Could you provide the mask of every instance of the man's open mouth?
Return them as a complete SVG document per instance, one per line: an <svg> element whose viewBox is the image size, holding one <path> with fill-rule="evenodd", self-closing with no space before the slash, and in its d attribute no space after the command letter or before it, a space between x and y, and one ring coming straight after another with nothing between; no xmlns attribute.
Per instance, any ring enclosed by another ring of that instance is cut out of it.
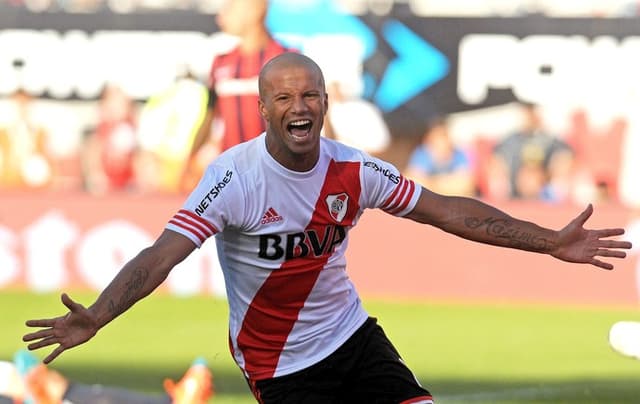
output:
<svg viewBox="0 0 640 404"><path fill-rule="evenodd" d="M297 120L292 122L287 125L287 129L289 133L295 137L302 137L306 136L309 132L312 126L312 121L307 119Z"/></svg>

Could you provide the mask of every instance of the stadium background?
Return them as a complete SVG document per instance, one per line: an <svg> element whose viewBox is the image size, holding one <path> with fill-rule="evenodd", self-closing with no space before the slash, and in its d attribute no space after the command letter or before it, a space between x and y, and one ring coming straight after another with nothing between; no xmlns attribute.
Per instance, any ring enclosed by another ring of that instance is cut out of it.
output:
<svg viewBox="0 0 640 404"><path fill-rule="evenodd" d="M454 140L481 161L489 145L518 126L517 101L542 104L548 124L560 136L575 132L576 117L583 118L582 133L599 147L584 156L587 166L597 167L614 184L611 198L597 202L591 226L622 226L629 230L628 238L640 246L640 185L637 180L640 131L637 114L640 103L640 30L636 1L383 1L273 1L267 23L275 36L318 59L330 80L345 82L353 93L375 104L383 113L392 135L392 143L382 156L402 168L422 133L425 117L443 113L450 115ZM105 286L125 260L151 241L181 202L184 195L149 193L91 195L78 184L77 155L86 128L97 120L96 107L103 85L115 82L140 104L173 82L177 71L185 70L204 81L212 58L234 43L232 38L218 32L214 18L219 1L55 1L0 0L0 110L6 111L12 94L20 88L32 95L41 121L49 124L48 152L58 160L60 180L55 188L1 187L0 194L0 286L5 297L53 303L56 291L72 289L91 295ZM478 307L488 304L502 307L481 321L515 307L527 313L552 307L559 313L577 306L584 318L594 317L604 347L608 323L620 316L634 316L640 285L636 252L610 273L559 263L547 257L472 245L437 231L370 212L352 234L349 258L351 275L362 294L391 313L406 319L405 310L454 310L435 302L453 302ZM224 289L212 246L208 245L175 270L155 302L161 306L164 299L197 300L209 295L223 299ZM505 201L489 201L513 214L554 228L562 225L596 195L582 189L562 203ZM90 366L95 378L110 378L97 364L86 364L75 351L65 368L94 382L82 366ZM530 402L543 401L547 385L536 382ZM6 335L19 336L25 329L10 320ZM633 364L623 363L626 378L639 375ZM21 345L12 339L4 349L5 357ZM611 356L607 366L616 375L618 358ZM518 328L516 317L496 329ZM12 317L47 314L17 310ZM413 334L405 323L391 332ZM474 392L473 379L461 389ZM97 348L89 351L109 363ZM604 310L608 315L594 315L589 310ZM153 390L149 382L140 382L141 388ZM222 376L223 385L234 378Z"/></svg>

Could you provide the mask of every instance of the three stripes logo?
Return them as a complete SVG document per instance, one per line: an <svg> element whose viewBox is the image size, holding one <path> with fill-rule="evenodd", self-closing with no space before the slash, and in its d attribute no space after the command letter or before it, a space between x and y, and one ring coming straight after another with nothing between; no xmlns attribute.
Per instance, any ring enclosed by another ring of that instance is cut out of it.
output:
<svg viewBox="0 0 640 404"><path fill-rule="evenodd" d="M274 208L270 207L264 214L261 220L261 224L268 224L281 221L283 220L283 217L276 212Z"/></svg>

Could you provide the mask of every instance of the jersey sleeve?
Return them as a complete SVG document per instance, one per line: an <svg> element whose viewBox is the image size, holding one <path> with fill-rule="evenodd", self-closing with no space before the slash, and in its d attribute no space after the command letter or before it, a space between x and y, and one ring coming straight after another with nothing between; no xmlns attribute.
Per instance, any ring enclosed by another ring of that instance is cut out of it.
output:
<svg viewBox="0 0 640 404"><path fill-rule="evenodd" d="M222 231L229 223L229 219L233 214L229 207L235 205L229 201L234 197L234 191L238 189L234 184L238 181L233 170L214 163L208 167L199 183L186 200L180 210L170 219L165 228L180 233L193 241L198 248L210 237Z"/></svg>
<svg viewBox="0 0 640 404"><path fill-rule="evenodd" d="M421 187L417 185L410 179L406 178L400 174L399 170L392 164L379 159L367 156L363 162L362 173L363 192L362 193L364 208L378 208L390 214L397 216L404 216L411 212L415 206L420 195Z"/></svg>

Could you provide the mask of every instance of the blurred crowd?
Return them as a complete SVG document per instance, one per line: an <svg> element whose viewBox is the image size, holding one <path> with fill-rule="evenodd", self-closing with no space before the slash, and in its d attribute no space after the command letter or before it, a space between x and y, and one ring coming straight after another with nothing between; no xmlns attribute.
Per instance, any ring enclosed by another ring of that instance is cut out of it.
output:
<svg viewBox="0 0 640 404"><path fill-rule="evenodd" d="M483 197L492 200L530 200L552 203L575 202L622 202L618 190L621 173L621 154L627 127L623 118L616 119L605 127L592 126L585 111L577 110L570 114L563 133L556 132L547 125L543 106L527 103L518 103L513 112L517 126L508 132L500 135L479 133L463 145L456 142L451 133L451 118L437 117L428 122L422 139L410 156L404 173L433 190L441 193Z"/></svg>
<svg viewBox="0 0 640 404"><path fill-rule="evenodd" d="M550 203L604 201L628 203L634 197L640 207L640 195L632 175L624 175L624 164L632 159L639 147L637 124L628 121L634 115L621 113L594 126L589 111L578 109L563 112L563 125L549 126L547 106L522 103L504 108L491 120L515 123L507 130L492 130L459 113L452 116L432 114L421 123L421 136L402 136L388 127L380 110L372 103L362 98L344 81L336 81L325 71L330 99L324 134L394 163L403 173L436 192L474 196L495 200L538 200ZM222 150L225 125L219 113L226 104L219 101L230 93L223 73L212 73L208 84L184 67L168 87L144 100L136 100L115 82L105 85L97 101L40 99L21 89L0 100L0 190L32 190L83 191L98 195L110 193L184 193L193 188L207 164ZM219 25L223 31L240 38L238 50L230 53L253 60L264 52L266 44L275 42L264 27L264 1L255 0L252 13L238 0L0 0L0 5L33 10L95 11L113 5L165 10L173 8L194 9L206 5L217 13ZM402 2L424 13L447 15L446 10L475 10L484 15L539 11L561 13L561 2L529 1L422 0ZM630 10L638 5L638 1L590 0L569 8L576 14L610 15L596 10ZM345 5L390 5L394 1L338 0ZM219 95L211 91L211 76L222 80ZM225 77L233 83L254 81L253 72L246 77ZM460 135L459 121L471 121L465 137ZM328 55L312 54L319 62Z"/></svg>
<svg viewBox="0 0 640 404"><path fill-rule="evenodd" d="M518 123L509 133L479 133L464 141L452 133L456 118L452 116L433 116L424 122L423 136L415 139L394 139L376 107L363 100L345 100L334 85L330 83L329 90L333 104L328 114L324 134L366 150L372 154L392 161L409 177L437 192L481 197L494 200L537 200L551 203L595 201L620 202L619 192L623 150L629 127L624 118L615 119L604 126L590 124L586 111L576 110L566 118L563 133L554 132L545 122L543 106L521 103L503 112L503 119ZM196 155L190 157L191 144L202 121L207 103L207 87L191 77L181 77L169 88L144 102L135 101L116 85L106 85L89 120L75 141L61 141L59 130L50 125L61 114L43 115L41 101L20 90L0 103L0 189L81 190L95 194L116 193L183 193L191 188L208 162L219 152L219 124L213 123L209 138ZM397 154L397 140L411 144L405 153Z"/></svg>
<svg viewBox="0 0 640 404"><path fill-rule="evenodd" d="M70 113L65 117L58 111L64 108L64 102L58 101L54 108L44 100L39 100L21 89L0 102L0 190L15 189L82 190L96 194L111 192L153 192L176 193L194 185L187 176L186 164L195 164L203 156L199 155L190 160L188 156L195 131L199 128L206 103L207 91L204 85L191 78L185 77L179 79L169 88L143 102L135 101L117 85L111 84L105 86L98 101L83 107L95 110L78 115L78 109L69 105ZM62 129L55 127L63 120L74 120L74 115L92 117L71 124ZM206 162L213 157L211 148L202 147Z"/></svg>
<svg viewBox="0 0 640 404"><path fill-rule="evenodd" d="M333 0L341 8L357 14L367 13L386 14L397 4L408 5L413 13L419 16L487 16L512 17L536 14L557 17L631 17L640 15L640 3L636 0L590 0L574 1L536 0L369 0ZM104 12L127 13L181 10L208 13L216 13L225 0L0 0L0 9L4 7L28 10L32 12L53 12L86 13ZM277 0L284 2L288 1L293 3L300 0Z"/></svg>

